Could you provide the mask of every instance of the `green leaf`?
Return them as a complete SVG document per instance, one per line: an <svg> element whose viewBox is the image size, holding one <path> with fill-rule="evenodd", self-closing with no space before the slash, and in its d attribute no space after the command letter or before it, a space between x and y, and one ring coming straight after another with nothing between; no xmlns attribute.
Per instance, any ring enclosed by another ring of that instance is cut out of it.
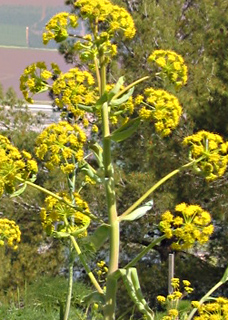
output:
<svg viewBox="0 0 228 320"><path fill-rule="evenodd" d="M95 104L95 106L99 106L99 107L103 105L104 103L108 101L108 94L106 91L97 101Z"/></svg>
<svg viewBox="0 0 228 320"><path fill-rule="evenodd" d="M119 271L122 277L125 286L131 299L134 303L140 312L144 314L148 320L154 320L154 314L152 310L149 307L146 301L143 296L140 285L136 268L130 268L126 269L119 269Z"/></svg>
<svg viewBox="0 0 228 320"><path fill-rule="evenodd" d="M66 232L56 231L53 232L53 237L58 238L65 238L70 236L70 234Z"/></svg>
<svg viewBox="0 0 228 320"><path fill-rule="evenodd" d="M111 106L118 106L122 104L128 100L132 95L134 91L134 87L132 87L129 91L120 98L119 99L111 100L110 103Z"/></svg>
<svg viewBox="0 0 228 320"><path fill-rule="evenodd" d="M87 305L87 306L95 302L100 303L100 304L104 305L105 301L104 295L96 291L94 292L93 292L89 294L84 297L83 298L81 302Z"/></svg>
<svg viewBox="0 0 228 320"><path fill-rule="evenodd" d="M120 91L121 87L124 83L124 78L123 76L119 78L116 84L112 90L108 93L109 100L110 102L113 96L114 96Z"/></svg>
<svg viewBox="0 0 228 320"><path fill-rule="evenodd" d="M152 200L148 202L144 205L131 212L131 213L123 217L121 220L132 221L136 220L145 215L147 212L148 211L153 207L153 200Z"/></svg>
<svg viewBox="0 0 228 320"><path fill-rule="evenodd" d="M89 147L93 152L93 153L96 158L97 162L99 166L99 168L103 168L103 149L97 142L95 143L90 145Z"/></svg>
<svg viewBox="0 0 228 320"><path fill-rule="evenodd" d="M35 174L33 174L31 178L30 177L29 181L34 182L35 182L36 178L37 180L37 175Z"/></svg>
<svg viewBox="0 0 228 320"><path fill-rule="evenodd" d="M108 238L109 234L110 226L106 224L102 224L102 225L98 227L92 235L88 237L88 241L91 243L92 243L93 247L97 250L99 250Z"/></svg>
<svg viewBox="0 0 228 320"><path fill-rule="evenodd" d="M108 138L109 138L113 141L118 142L122 141L130 137L137 129L139 125L140 121L140 119L138 118L136 118L129 121L121 127L114 131L112 133Z"/></svg>
<svg viewBox="0 0 228 320"><path fill-rule="evenodd" d="M93 107L92 106L88 106L81 104L77 104L78 107L80 107L78 108L87 112L93 112Z"/></svg>
<svg viewBox="0 0 228 320"><path fill-rule="evenodd" d="M54 38L57 43L61 42L67 39L68 37L68 33L66 29L61 28L55 36L55 38Z"/></svg>
<svg viewBox="0 0 228 320"><path fill-rule="evenodd" d="M91 179L98 183L101 183L101 178L96 174L96 170L86 162L85 162L83 166L80 169L80 170L85 173L84 174L88 175Z"/></svg>
<svg viewBox="0 0 228 320"><path fill-rule="evenodd" d="M225 271L221 280L222 283L225 283L228 279L228 266Z"/></svg>
<svg viewBox="0 0 228 320"><path fill-rule="evenodd" d="M78 229L73 232L71 232L71 235L75 237L79 234L87 230L88 227L90 223L88 220L88 223L84 226L82 228Z"/></svg>
<svg viewBox="0 0 228 320"><path fill-rule="evenodd" d="M20 195L26 190L27 185L25 182L21 188L17 190L13 193L10 195L10 198L16 197Z"/></svg>

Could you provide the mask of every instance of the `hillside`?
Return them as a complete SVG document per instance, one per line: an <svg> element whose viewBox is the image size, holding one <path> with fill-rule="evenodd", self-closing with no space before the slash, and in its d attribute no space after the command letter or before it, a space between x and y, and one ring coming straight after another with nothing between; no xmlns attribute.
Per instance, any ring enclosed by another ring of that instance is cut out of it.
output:
<svg viewBox="0 0 228 320"><path fill-rule="evenodd" d="M23 47L40 48L44 48L42 41L42 32L45 25L53 15L57 13L62 11L67 10L67 6L64 6L64 0L52 0L48 1L44 0L35 0L31 1L27 0L10 0L8 1L4 0L0 0L0 46L10 46ZM56 47L53 42L47 47Z"/></svg>

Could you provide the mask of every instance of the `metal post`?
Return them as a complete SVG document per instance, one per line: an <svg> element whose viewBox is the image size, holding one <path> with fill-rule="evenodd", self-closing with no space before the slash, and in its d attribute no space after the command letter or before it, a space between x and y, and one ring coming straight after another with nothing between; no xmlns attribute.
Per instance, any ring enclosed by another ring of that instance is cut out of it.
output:
<svg viewBox="0 0 228 320"><path fill-rule="evenodd" d="M169 254L168 267L168 293L171 294L173 293L173 289L171 285L171 279L174 278L174 253L170 253L172 254Z"/></svg>
<svg viewBox="0 0 228 320"><path fill-rule="evenodd" d="M29 46L29 28L27 25L26 30L26 44L28 48Z"/></svg>

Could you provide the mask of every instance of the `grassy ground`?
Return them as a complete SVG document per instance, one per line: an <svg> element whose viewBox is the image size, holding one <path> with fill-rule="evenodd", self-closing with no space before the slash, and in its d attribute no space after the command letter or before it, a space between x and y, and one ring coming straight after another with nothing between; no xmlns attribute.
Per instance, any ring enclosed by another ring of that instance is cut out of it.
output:
<svg viewBox="0 0 228 320"><path fill-rule="evenodd" d="M0 36L0 43L1 45L10 46L12 45L21 47L25 47L26 45L26 30L24 26L17 26L9 24L4 24L0 23L0 31L1 29Z"/></svg>
<svg viewBox="0 0 228 320"><path fill-rule="evenodd" d="M26 27L29 27L29 43L30 47L43 48L44 46L42 42L42 31L46 24L52 16L58 12L63 10L65 7L63 6L64 2L63 1L62 6L50 7L48 5L44 7L40 5L41 6L35 6L27 5L29 6L16 5L12 6L8 5L0 5L0 45L9 46L16 46L25 47L27 46L26 39Z"/></svg>
<svg viewBox="0 0 228 320"><path fill-rule="evenodd" d="M17 290L17 298L7 303L1 303L4 300L0 298L0 318L2 320L51 320L59 320L61 311L64 307L63 302L65 301L67 289L67 279L60 277L51 278L49 277L44 277L39 279L31 285L27 286L22 290ZM74 283L71 313L70 315L70 319L82 319L83 311L79 307L79 302L82 297L91 291L82 283Z"/></svg>
<svg viewBox="0 0 228 320"><path fill-rule="evenodd" d="M40 5L40 7L28 6L20 6L16 5L12 6L5 5L1 5L0 8L0 19L1 23L9 23L9 19L11 25L22 26L29 26L34 24L34 23L39 21L41 17L42 9Z"/></svg>

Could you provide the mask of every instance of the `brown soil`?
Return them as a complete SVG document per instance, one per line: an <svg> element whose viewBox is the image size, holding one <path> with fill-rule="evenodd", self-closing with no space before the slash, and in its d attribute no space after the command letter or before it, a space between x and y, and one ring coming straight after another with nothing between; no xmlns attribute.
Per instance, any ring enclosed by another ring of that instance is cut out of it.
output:
<svg viewBox="0 0 228 320"><path fill-rule="evenodd" d="M50 67L50 63L53 62L57 63L62 71L65 72L72 66L68 65L64 62L64 58L56 51L52 51L33 49L28 49L20 48L22 49L8 48L0 48L0 82L3 86L5 90L11 86L14 88L20 98L23 98L19 88L19 80L20 76L25 68L30 64L34 62L40 61L44 61L47 63L47 67ZM36 95L34 100L43 100L47 99L47 95Z"/></svg>

